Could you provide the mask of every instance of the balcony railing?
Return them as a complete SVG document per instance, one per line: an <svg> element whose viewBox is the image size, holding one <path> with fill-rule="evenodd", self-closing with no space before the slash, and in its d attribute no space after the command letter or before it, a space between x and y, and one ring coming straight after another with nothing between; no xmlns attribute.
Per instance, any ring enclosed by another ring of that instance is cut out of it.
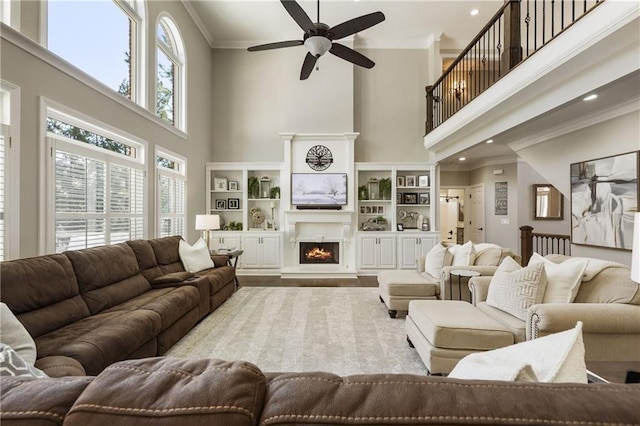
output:
<svg viewBox="0 0 640 426"><path fill-rule="evenodd" d="M453 62L434 84L426 87L427 108L426 135L440 125L517 66L540 49L605 0L507 0L490 21Z"/></svg>

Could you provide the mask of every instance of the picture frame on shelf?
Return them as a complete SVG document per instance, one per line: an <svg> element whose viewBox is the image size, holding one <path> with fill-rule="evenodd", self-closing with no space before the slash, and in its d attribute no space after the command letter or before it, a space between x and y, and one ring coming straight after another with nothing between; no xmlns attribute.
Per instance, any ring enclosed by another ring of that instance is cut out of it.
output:
<svg viewBox="0 0 640 426"><path fill-rule="evenodd" d="M371 206L366 206L365 209L365 214L370 214L372 213L372 209Z"/></svg>
<svg viewBox="0 0 640 426"><path fill-rule="evenodd" d="M240 199L238 198L228 198L227 201L227 205L228 209L239 209L240 207Z"/></svg>
<svg viewBox="0 0 640 426"><path fill-rule="evenodd" d="M415 187L416 185L416 176L406 176L406 186L409 187Z"/></svg>
<svg viewBox="0 0 640 426"><path fill-rule="evenodd" d="M405 186L405 177L403 176L397 176L396 182L396 186L401 187Z"/></svg>
<svg viewBox="0 0 640 426"><path fill-rule="evenodd" d="M236 181L229 181L228 184L228 190L231 191L238 191L238 182Z"/></svg>
<svg viewBox="0 0 640 426"><path fill-rule="evenodd" d="M228 186L227 179L225 178L215 178L214 176L214 190L217 191L226 191L228 190Z"/></svg>
<svg viewBox="0 0 640 426"><path fill-rule="evenodd" d="M404 231L404 227L403 224L399 223L397 225L397 231Z"/></svg>
<svg viewBox="0 0 640 426"><path fill-rule="evenodd" d="M265 223L265 229L271 231L275 231L276 229L276 224L274 220L266 220Z"/></svg>
<svg viewBox="0 0 640 426"><path fill-rule="evenodd" d="M215 202L215 206L216 210L226 210L227 208L227 200L225 199L216 199Z"/></svg>
<svg viewBox="0 0 640 426"><path fill-rule="evenodd" d="M360 214L365 214L365 206L360 206Z"/></svg>
<svg viewBox="0 0 640 426"><path fill-rule="evenodd" d="M396 204L402 204L403 198L403 197L401 192L397 192L396 195Z"/></svg>
<svg viewBox="0 0 640 426"><path fill-rule="evenodd" d="M418 204L427 205L431 204L430 203L430 193L428 192L424 192L426 193L419 193L418 196Z"/></svg>
<svg viewBox="0 0 640 426"><path fill-rule="evenodd" d="M403 204L418 204L418 194L416 193L404 193L403 196Z"/></svg>
<svg viewBox="0 0 640 426"><path fill-rule="evenodd" d="M376 213L379 214L384 214L384 206L380 205L382 206L377 206Z"/></svg>
<svg viewBox="0 0 640 426"><path fill-rule="evenodd" d="M422 176L418 176L418 186L421 187L429 187L430 185L430 176L428 175L420 175Z"/></svg>

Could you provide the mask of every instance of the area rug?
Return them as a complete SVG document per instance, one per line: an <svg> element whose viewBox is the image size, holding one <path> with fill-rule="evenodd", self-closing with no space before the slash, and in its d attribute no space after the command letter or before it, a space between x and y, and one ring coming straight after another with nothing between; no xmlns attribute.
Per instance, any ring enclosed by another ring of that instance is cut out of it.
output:
<svg viewBox="0 0 640 426"><path fill-rule="evenodd" d="M379 301L377 288L357 288L243 287L219 308L203 320L164 355L181 358L217 358L227 360L244 360L253 363L266 372L290 372L323 371L343 375L375 373L401 373L428 374L416 351L407 345L404 318L390 319L384 304Z"/></svg>

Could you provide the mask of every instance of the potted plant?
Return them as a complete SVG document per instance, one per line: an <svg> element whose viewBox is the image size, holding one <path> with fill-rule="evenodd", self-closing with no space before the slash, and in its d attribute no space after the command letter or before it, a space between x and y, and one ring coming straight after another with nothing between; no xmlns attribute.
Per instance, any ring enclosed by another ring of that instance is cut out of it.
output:
<svg viewBox="0 0 640 426"><path fill-rule="evenodd" d="M391 198L391 179L389 178L383 178L379 180L379 189L381 196L382 200L390 200Z"/></svg>
<svg viewBox="0 0 640 426"><path fill-rule="evenodd" d="M270 198L275 199L279 199L280 197L280 187L276 186L270 189Z"/></svg>
<svg viewBox="0 0 640 426"><path fill-rule="evenodd" d="M358 187L358 199L361 200L368 200L369 196L368 191L368 189L366 185L362 185Z"/></svg>
<svg viewBox="0 0 640 426"><path fill-rule="evenodd" d="M252 176L248 178L248 183L247 187L248 193L248 198L251 199L255 199L259 198L259 194L260 188L259 180L256 176Z"/></svg>

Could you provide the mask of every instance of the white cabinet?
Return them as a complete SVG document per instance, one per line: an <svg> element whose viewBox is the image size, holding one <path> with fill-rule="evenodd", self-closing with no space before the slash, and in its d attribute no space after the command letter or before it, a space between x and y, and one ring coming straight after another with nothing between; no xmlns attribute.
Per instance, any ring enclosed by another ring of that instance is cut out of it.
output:
<svg viewBox="0 0 640 426"><path fill-rule="evenodd" d="M392 269L396 267L396 243L394 235L382 234L362 234L357 237L358 251L358 269Z"/></svg>
<svg viewBox="0 0 640 426"><path fill-rule="evenodd" d="M242 236L242 247L244 252L241 258L243 268L280 268L280 236L277 234L260 234L248 233Z"/></svg>
<svg viewBox="0 0 640 426"><path fill-rule="evenodd" d="M210 241L210 249L214 251L218 251L220 249L241 249L241 239L240 234L234 234L223 232L215 232Z"/></svg>
<svg viewBox="0 0 640 426"><path fill-rule="evenodd" d="M401 269L416 269L416 258L419 256L425 256L438 241L437 235L431 234L408 234L403 235L398 235L398 243L399 263L398 267Z"/></svg>

